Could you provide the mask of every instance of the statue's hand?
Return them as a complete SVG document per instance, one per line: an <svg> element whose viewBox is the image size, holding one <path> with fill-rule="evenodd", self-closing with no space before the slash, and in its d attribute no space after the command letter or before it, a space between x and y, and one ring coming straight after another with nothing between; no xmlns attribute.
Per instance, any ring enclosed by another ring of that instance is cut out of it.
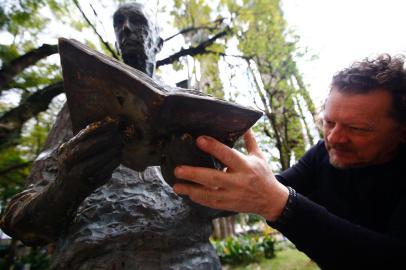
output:
<svg viewBox="0 0 406 270"><path fill-rule="evenodd" d="M173 187L175 184L184 183L184 180L176 178L174 171L175 167L187 164L190 166L194 166L212 168L219 170L223 170L224 166L212 156L200 150L196 145L196 139L188 133L184 133L178 136L174 135L170 142L166 144L163 150L164 154L161 163L161 168L162 174L166 182ZM191 201L187 197L180 195L192 205L195 210L199 211L200 215L205 215L211 218L229 216L237 213L232 212L215 210L195 203Z"/></svg>
<svg viewBox="0 0 406 270"><path fill-rule="evenodd" d="M164 153L161 162L161 168L163 176L166 182L172 187L175 183L182 182L182 179L177 179L174 175L174 171L175 167L185 164L192 166L206 167L211 168L222 169L222 165L216 159L200 150L196 145L195 138L188 133L184 133L177 136L174 135L171 139L171 141L164 146L163 153Z"/></svg>
<svg viewBox="0 0 406 270"><path fill-rule="evenodd" d="M76 189L82 187L91 191L104 184L110 179L113 171L120 163L123 145L123 141L119 127L119 121L108 117L103 120L90 124L82 130L70 140L60 146L58 153L59 174L57 180L64 186L75 187Z"/></svg>

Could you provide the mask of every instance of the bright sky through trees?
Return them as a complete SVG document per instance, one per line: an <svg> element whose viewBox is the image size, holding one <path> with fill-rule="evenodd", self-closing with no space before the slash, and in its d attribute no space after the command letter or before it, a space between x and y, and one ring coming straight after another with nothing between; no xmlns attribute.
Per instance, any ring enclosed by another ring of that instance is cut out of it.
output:
<svg viewBox="0 0 406 270"><path fill-rule="evenodd" d="M316 104L319 105L324 99L328 91L330 80L336 71L348 66L352 62L379 53L406 54L405 16L406 8L406 1L400 0L282 0L285 18L290 26L300 37L300 47L308 47L309 51L308 56L299 61L300 70L303 74L305 82L309 85L309 90ZM308 61L312 54L317 55L318 59Z"/></svg>
<svg viewBox="0 0 406 270"><path fill-rule="evenodd" d="M290 26L300 37L299 45L302 49L307 48L308 50L304 58L298 60L300 70L303 74L305 81L317 107L322 103L328 91L330 80L336 71L347 66L352 62L377 53L406 54L406 36L404 32L405 22L406 1L402 0L281 0L285 18ZM109 23L111 19L113 7L104 7L106 11L101 14L104 27L104 33L110 42L114 42L114 33L112 27ZM169 26L169 20L165 20L159 22L165 30L164 38L172 34L176 30ZM69 37L69 32L63 30L51 34L43 42L55 43L56 35L61 33L65 36ZM92 14L87 1L80 1L86 12ZM140 1L148 5L151 9L155 9L158 2ZM178 78L172 73L168 77L173 79L169 83L184 79L182 75ZM169 55L172 46L165 46L161 55ZM0 37L5 43L13 37L2 35ZM165 75L167 67L163 67L162 71ZM317 57L312 59L312 55Z"/></svg>

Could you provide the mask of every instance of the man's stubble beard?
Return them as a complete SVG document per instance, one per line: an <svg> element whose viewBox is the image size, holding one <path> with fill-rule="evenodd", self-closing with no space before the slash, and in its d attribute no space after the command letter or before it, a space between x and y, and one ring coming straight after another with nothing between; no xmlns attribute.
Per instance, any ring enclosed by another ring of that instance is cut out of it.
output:
<svg viewBox="0 0 406 270"><path fill-rule="evenodd" d="M344 164L336 160L332 151L336 150L337 151L342 151L351 153L347 147L341 145L337 145L333 146L329 144L325 143L325 146L329 156L329 163L334 167L338 169L347 169L351 168L362 167L362 165L352 164Z"/></svg>

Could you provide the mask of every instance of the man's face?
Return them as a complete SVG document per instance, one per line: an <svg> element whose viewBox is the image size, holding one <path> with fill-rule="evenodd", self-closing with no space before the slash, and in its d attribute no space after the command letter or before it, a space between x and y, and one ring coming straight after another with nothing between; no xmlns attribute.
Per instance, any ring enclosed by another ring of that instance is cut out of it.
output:
<svg viewBox="0 0 406 270"><path fill-rule="evenodd" d="M114 14L113 19L114 28L117 42L121 55L123 56L124 62L142 71L147 70L147 73L151 73L151 66L155 66L155 58L156 54L159 50L159 41L160 39L156 30L151 24L143 10L142 6L135 4L128 4L120 7Z"/></svg>
<svg viewBox="0 0 406 270"><path fill-rule="evenodd" d="M406 133L406 128L402 126L390 116L390 112L392 100L390 94L383 90L378 90L365 94L347 94L333 88L326 102L323 120L323 126L325 145L328 151L331 165L340 168L360 167L383 163L388 161L394 157Z"/></svg>

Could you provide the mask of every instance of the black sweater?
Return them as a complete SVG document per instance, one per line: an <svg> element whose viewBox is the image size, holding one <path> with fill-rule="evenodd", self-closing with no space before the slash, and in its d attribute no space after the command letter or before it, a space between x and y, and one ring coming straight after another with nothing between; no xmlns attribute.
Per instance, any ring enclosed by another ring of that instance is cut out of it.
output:
<svg viewBox="0 0 406 270"><path fill-rule="evenodd" d="M303 156L297 164L277 176L278 180L297 191L297 196L292 203L291 212L283 224L268 223L277 229L293 242L297 248L305 253L316 262L323 269L406 269L406 172L406 154L404 150L392 161L382 165L353 169L337 169L330 165L324 143L320 141Z"/></svg>

